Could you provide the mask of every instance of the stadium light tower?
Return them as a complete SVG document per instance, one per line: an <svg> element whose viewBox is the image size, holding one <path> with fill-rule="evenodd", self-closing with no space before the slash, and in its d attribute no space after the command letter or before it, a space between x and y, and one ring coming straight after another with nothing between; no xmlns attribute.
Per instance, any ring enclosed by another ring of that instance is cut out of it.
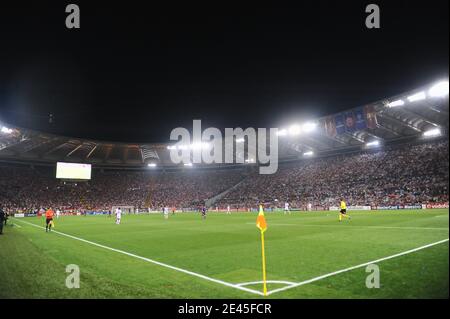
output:
<svg viewBox="0 0 450 319"><path fill-rule="evenodd" d="M416 93L412 95L407 98L409 102L414 102L426 99L426 93L423 91Z"/></svg>
<svg viewBox="0 0 450 319"><path fill-rule="evenodd" d="M387 104L388 107L392 107L403 106L405 104L403 100L401 99L397 100L391 102Z"/></svg>
<svg viewBox="0 0 450 319"><path fill-rule="evenodd" d="M377 140L374 141L366 143L366 147L376 147L380 145L380 142Z"/></svg>
<svg viewBox="0 0 450 319"><path fill-rule="evenodd" d="M1 128L1 132L6 134L10 134L14 131L13 130L4 126Z"/></svg>
<svg viewBox="0 0 450 319"><path fill-rule="evenodd" d="M308 122L304 124L303 123L302 128L303 132L309 133L315 130L317 125L315 122Z"/></svg>
<svg viewBox="0 0 450 319"><path fill-rule="evenodd" d="M424 132L423 135L425 137L436 137L441 135L441 130L438 128L433 128L435 129L431 129Z"/></svg>
<svg viewBox="0 0 450 319"><path fill-rule="evenodd" d="M189 144L189 148L193 149L194 150L205 149L209 147L209 144L204 142L197 142L195 143L194 143L190 145Z"/></svg>
<svg viewBox="0 0 450 319"><path fill-rule="evenodd" d="M432 86L429 90L428 93L430 97L443 97L448 95L449 93L449 82L447 81L441 81Z"/></svg>
<svg viewBox="0 0 450 319"><path fill-rule="evenodd" d="M300 125L295 124L289 127L289 134L292 135L299 135L301 133L302 129Z"/></svg>

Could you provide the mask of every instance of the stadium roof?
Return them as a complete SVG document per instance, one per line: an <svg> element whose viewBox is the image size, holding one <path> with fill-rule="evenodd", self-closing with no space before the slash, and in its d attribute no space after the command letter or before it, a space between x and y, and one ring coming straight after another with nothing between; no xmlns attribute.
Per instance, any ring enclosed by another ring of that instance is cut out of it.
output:
<svg viewBox="0 0 450 319"><path fill-rule="evenodd" d="M369 147L366 143L375 143L385 144L394 142L416 140L424 137L425 132L429 135L440 134L447 135L449 124L448 83L444 81L440 88L432 84L389 98L371 103L367 105L375 112L377 121L375 126L334 135L328 134L323 125L326 118L333 119L344 112L312 121L317 127L301 134L288 134L279 137L279 157L281 161L301 158L312 154L321 155L361 149ZM155 162L159 167L177 167L171 162L167 143L121 143L75 138L50 134L13 126L0 122L0 160L31 163L53 163L57 161L89 163L106 167L114 166L123 167L143 167ZM248 149L249 159L258 150ZM284 133L290 130L280 128ZM443 89L444 95L438 97ZM245 156L243 153L236 156Z"/></svg>

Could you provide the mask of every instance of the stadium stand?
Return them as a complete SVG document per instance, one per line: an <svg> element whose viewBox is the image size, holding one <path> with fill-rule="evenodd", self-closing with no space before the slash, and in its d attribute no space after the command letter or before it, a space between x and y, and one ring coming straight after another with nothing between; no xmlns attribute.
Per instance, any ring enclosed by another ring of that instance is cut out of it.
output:
<svg viewBox="0 0 450 319"><path fill-rule="evenodd" d="M215 171L204 173L195 171L189 172L152 173L148 172L126 172L122 171L104 172L99 171L94 173L91 181L79 182L72 182L55 179L52 170L35 167L0 166L0 201L7 210L12 212L21 211L31 212L42 207L59 207L69 211L90 210L108 210L114 205L133 206L138 209L142 210L150 208L157 210L164 206L179 208L196 208L207 199L239 182L242 178L242 172L234 170L224 171ZM150 206L146 206L145 202L148 197Z"/></svg>
<svg viewBox="0 0 450 319"><path fill-rule="evenodd" d="M345 197L349 205L387 206L444 203L448 206L448 141L449 123L448 82L439 82L346 111L287 127L280 127L277 148L279 170L273 175L258 175L258 164L254 162L259 150L247 143L247 154L236 152L233 164L223 161L215 164L197 163L190 167L172 160L171 151L175 142L150 144L110 142L68 137L17 127L0 121L0 203L13 213L17 211L33 211L42 207L54 206L73 211L86 210L106 210L115 205L131 206L140 210L160 210L162 206L180 209L195 209L207 203L212 208L224 209L229 205L234 209L255 209L260 201L268 207L281 208L287 200L291 207L304 210L310 205L316 210L326 209L337 204L339 197ZM80 182L55 179L55 162L83 163L93 165L92 180ZM224 141L223 149L232 148L238 138L245 141L243 134ZM437 96L435 87L447 89ZM419 93L424 98L410 99Z"/></svg>
<svg viewBox="0 0 450 319"><path fill-rule="evenodd" d="M433 202L448 202L448 174L449 168L448 141L442 141L437 143L428 143L417 145L406 144L400 147L387 149L375 152L365 152L354 154L333 156L325 158L306 160L282 166L275 175L264 175L254 174L221 200L220 205L231 204L235 207L256 207L256 202L263 202L270 206L281 207L286 200L294 207L306 210L308 202L316 209L326 209L337 204L340 197L344 197L351 205L385 206L394 205L409 205Z"/></svg>
<svg viewBox="0 0 450 319"><path fill-rule="evenodd" d="M246 209L255 208L260 201L271 207L282 207L285 201L291 202L291 207L306 210L308 202L312 204L314 209L325 209L336 204L340 197L345 197L350 205L395 205L420 204L448 202L448 175L449 167L448 140L441 141L410 145L391 146L379 151L367 151L283 163L275 175L262 175L242 169L228 169L169 172L158 172L94 171L92 180L85 182L69 182L55 179L53 170L38 167L0 166L0 201L7 210L14 213L18 211L31 212L42 207L59 207L69 211L90 210L106 210L117 204L133 206L141 210L153 209L158 211L163 205L179 209L194 209L203 204L206 200L244 181L213 206L224 209L228 204L234 209Z"/></svg>

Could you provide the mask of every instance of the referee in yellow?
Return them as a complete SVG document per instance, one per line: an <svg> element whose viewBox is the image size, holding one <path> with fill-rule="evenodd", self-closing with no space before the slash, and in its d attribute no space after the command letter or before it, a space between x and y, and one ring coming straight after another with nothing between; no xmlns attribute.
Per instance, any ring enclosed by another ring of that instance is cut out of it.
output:
<svg viewBox="0 0 450 319"><path fill-rule="evenodd" d="M343 198L341 198L340 203L340 207L339 222L341 221L343 217L350 219L352 218L347 214L346 210L347 208L346 203Z"/></svg>

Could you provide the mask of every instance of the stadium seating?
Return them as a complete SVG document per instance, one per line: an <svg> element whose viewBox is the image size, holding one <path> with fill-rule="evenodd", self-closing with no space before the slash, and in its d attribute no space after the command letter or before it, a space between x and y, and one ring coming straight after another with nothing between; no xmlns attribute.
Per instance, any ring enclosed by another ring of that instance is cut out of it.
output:
<svg viewBox="0 0 450 319"><path fill-rule="evenodd" d="M215 204L222 209L229 205L235 209L246 209L257 206L258 202L264 202L268 206L283 207L285 201L290 201L291 207L305 209L310 202L314 209L325 209L336 204L340 197L344 197L350 205L389 205L448 202L448 173L449 169L448 140L430 143L412 145L392 146L379 151L364 152L321 158L317 158L281 164L277 173L272 175L259 175L256 169L253 173L243 169L197 170L186 172L153 172L143 171L137 172L115 171L105 172L95 171L90 182L69 183L56 179L50 170L46 171L37 167L0 166L0 202L9 212L28 211L50 206L74 210L100 210L109 209L114 205L128 205L144 210L149 208L159 210L164 206L174 207L178 209L199 207L206 200L228 189L243 180L243 182Z"/></svg>
<svg viewBox="0 0 450 319"><path fill-rule="evenodd" d="M239 182L243 177L241 170L202 172L197 171L173 173L127 172L123 171L105 172L94 172L91 180L87 182L66 182L56 179L51 170L23 167L0 167L0 204L12 211L32 211L41 207L58 207L70 210L108 210L114 205L134 206L142 211L149 208L159 210L164 206L179 208L187 207L196 208L209 198L229 188Z"/></svg>
<svg viewBox="0 0 450 319"><path fill-rule="evenodd" d="M276 175L254 175L228 194L221 200L220 205L230 204L248 207L256 207L256 203L260 201L273 206L283 207L285 201L289 201L292 207L306 209L309 202L316 209L325 209L331 206L336 206L342 196L350 204L376 206L401 205L434 202L448 202L448 174L449 170L448 141L443 142L422 144L416 145L403 145L399 147L391 147L381 151L334 156L325 158L313 159L281 166Z"/></svg>

